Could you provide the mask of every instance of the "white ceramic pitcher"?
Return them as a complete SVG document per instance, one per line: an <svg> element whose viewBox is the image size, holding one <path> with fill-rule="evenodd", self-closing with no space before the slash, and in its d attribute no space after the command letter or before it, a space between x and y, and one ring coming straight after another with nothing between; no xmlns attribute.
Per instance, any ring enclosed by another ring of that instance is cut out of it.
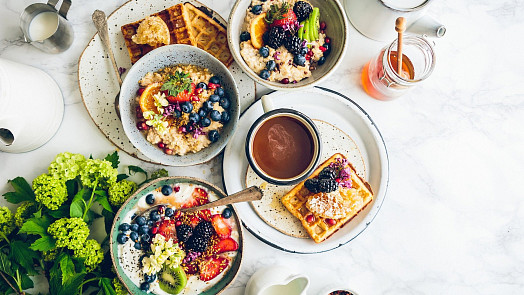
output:
<svg viewBox="0 0 524 295"><path fill-rule="evenodd" d="M397 33L395 30L395 20L401 16L405 18L407 26L406 32L438 38L444 36L446 29L444 26L426 14L428 8L432 0L344 0L344 4L347 16L355 28L361 33L367 37L379 41L391 41L397 37Z"/></svg>
<svg viewBox="0 0 524 295"><path fill-rule="evenodd" d="M271 265L273 266L266 267L259 270L251 277L246 286L244 295L306 295L307 288L309 287L309 279L306 275L297 274L287 267L278 265Z"/></svg>
<svg viewBox="0 0 524 295"><path fill-rule="evenodd" d="M37 68L17 63L0 57L0 151L16 153L31 151L45 144L57 131L63 118L64 106L62 94L57 84L48 74Z"/></svg>

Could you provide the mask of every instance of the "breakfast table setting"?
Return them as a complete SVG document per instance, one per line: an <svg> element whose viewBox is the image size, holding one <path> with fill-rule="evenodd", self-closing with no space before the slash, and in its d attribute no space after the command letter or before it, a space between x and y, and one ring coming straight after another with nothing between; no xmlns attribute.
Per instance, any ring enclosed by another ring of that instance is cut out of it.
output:
<svg viewBox="0 0 524 295"><path fill-rule="evenodd" d="M0 293L5 294L152 294L295 295L432 294L524 294L524 201L517 185L524 174L524 61L520 57L524 44L518 37L524 34L524 8L518 1L382 0L116 0L70 1L0 0L0 196Z"/></svg>

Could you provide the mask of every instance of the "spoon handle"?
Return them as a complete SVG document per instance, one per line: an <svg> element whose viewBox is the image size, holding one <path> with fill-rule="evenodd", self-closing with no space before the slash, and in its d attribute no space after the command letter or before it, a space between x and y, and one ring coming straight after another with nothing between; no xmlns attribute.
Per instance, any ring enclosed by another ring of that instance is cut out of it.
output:
<svg viewBox="0 0 524 295"><path fill-rule="evenodd" d="M96 9L92 15L93 24L94 23L100 37L109 54L112 64L114 70L116 74L118 82L121 87L122 81L114 56L113 52L110 45L106 16L104 12Z"/></svg>
<svg viewBox="0 0 524 295"><path fill-rule="evenodd" d="M178 211L187 212L192 212L200 210L208 209L219 206L242 202L259 200L263 198L263 193L261 189L256 186L253 186L236 193L215 201L210 203L199 206L181 209Z"/></svg>

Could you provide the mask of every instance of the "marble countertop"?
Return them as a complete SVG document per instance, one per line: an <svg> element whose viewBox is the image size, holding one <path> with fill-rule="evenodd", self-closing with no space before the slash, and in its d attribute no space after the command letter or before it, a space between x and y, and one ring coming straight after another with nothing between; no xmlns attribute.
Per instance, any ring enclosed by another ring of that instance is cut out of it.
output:
<svg viewBox="0 0 524 295"><path fill-rule="evenodd" d="M433 2L429 12L447 26L447 36L436 41L437 65L432 75L427 81L399 99L389 102L376 101L365 94L360 85L360 72L363 65L386 44L363 37L351 26L348 52L337 73L321 85L338 91L350 97L366 110L379 127L386 141L390 162L390 183L386 199L374 222L359 237L348 244L331 252L312 255L289 254L270 247L246 232L244 260L238 278L224 294L242 294L247 280L258 269L266 265L286 264L308 275L312 281L308 294L317 294L322 287L330 283L342 283L361 294L524 294L524 195L518 186L524 173L524 60L521 56L524 49L524 7L520 1L459 1L443 0ZM23 42L18 25L19 14L32 0L0 0L0 57L41 68L54 78L62 90L66 104L64 121L55 137L44 146L32 152L20 154L0 153L0 195L9 190L7 180L19 176L32 179L43 172L58 152L68 151L101 157L116 149L94 125L82 103L77 82L77 58L95 31L90 15L97 8L109 14L126 0L73 1L69 16L75 32L75 42L67 52L56 55L46 54ZM220 155L208 164L184 168L169 168L170 174L200 177L222 187ZM227 18L233 0L202 1ZM155 170L154 165L141 162L121 152L121 162ZM264 90L259 86L259 96Z"/></svg>

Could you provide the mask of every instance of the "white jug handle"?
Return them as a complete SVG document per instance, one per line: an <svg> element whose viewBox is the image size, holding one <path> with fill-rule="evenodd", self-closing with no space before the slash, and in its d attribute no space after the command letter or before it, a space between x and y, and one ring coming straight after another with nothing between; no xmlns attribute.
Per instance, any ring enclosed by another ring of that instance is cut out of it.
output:
<svg viewBox="0 0 524 295"><path fill-rule="evenodd" d="M268 95L263 95L261 98L262 105L264 112L265 113L266 113L274 109L274 108L271 97Z"/></svg>
<svg viewBox="0 0 524 295"><path fill-rule="evenodd" d="M433 37L440 38L444 36L446 32L446 27L440 23L430 16L427 15L420 18L408 27L405 31L417 35L425 35L429 37Z"/></svg>

